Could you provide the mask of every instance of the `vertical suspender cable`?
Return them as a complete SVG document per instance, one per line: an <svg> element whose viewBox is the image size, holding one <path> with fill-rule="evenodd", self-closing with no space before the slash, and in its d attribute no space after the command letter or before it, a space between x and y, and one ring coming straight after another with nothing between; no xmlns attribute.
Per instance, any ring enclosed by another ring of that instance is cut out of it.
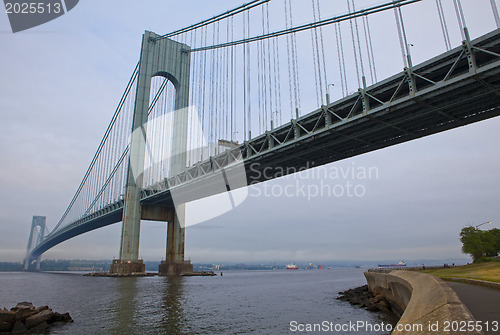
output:
<svg viewBox="0 0 500 335"><path fill-rule="evenodd" d="M269 96L268 107L268 119L271 120L274 112L273 91L273 76L271 68L271 61L272 57L271 46L271 40L267 39L267 63L268 71L267 69L268 79L268 92ZM269 19L269 8L268 3L264 5L266 16L265 15L266 21L266 30L268 34L270 32ZM269 128L269 122L268 125Z"/></svg>
<svg viewBox="0 0 500 335"><path fill-rule="evenodd" d="M209 125L207 124L206 117L206 82L207 60L208 54L207 56L207 51L204 51L203 56L203 71L202 88L199 89L202 90L202 100L201 104L202 112L202 127L203 133L206 138L207 143L206 144L207 149L209 148L210 144L208 136L209 130ZM208 28L205 27L204 43L206 46L207 42ZM204 160L204 150L201 151L201 156L200 160Z"/></svg>
<svg viewBox="0 0 500 335"><path fill-rule="evenodd" d="M442 5L441 0L436 0L436 4L440 21L441 27L442 28L443 36L445 44L447 50L451 49L450 37L449 36L447 25L444 12Z"/></svg>
<svg viewBox="0 0 500 335"><path fill-rule="evenodd" d="M320 28L320 44L322 60L323 72L323 82L326 93L328 93L327 71L326 66L325 52L324 47L323 28L321 25ZM317 5L318 19L319 20L321 20L321 13L319 0L315 0L317 1L316 7Z"/></svg>
<svg viewBox="0 0 500 335"><path fill-rule="evenodd" d="M245 108L246 112L245 121L245 139L251 139L251 97L250 93L251 91L250 82L251 84L250 77L250 54L251 56L249 45L245 44L244 49L244 65L245 99ZM247 10L246 15L246 27L244 24L244 38L249 38L250 32L250 20L249 13Z"/></svg>
<svg viewBox="0 0 500 335"><path fill-rule="evenodd" d="M210 50L211 63L209 66L209 72L210 70L209 78L212 79L208 81L209 88L210 88L209 92L208 105L208 129L209 127L208 134L208 141L209 151L208 156L212 156L212 151L213 143L212 145L213 137L213 123L212 119L214 110L213 111L214 93L215 95L214 89L214 85L213 81L215 80L214 65L214 50ZM215 25L212 28L212 41L215 40L214 36L215 32Z"/></svg>
<svg viewBox="0 0 500 335"><path fill-rule="evenodd" d="M358 21L357 18L354 18L355 27L357 44L358 48L360 63L361 73L363 79L365 76L364 69L363 58L359 33ZM354 12L356 12L355 4L355 0L352 0L353 13Z"/></svg>
<svg viewBox="0 0 500 335"><path fill-rule="evenodd" d="M354 54L354 58L356 70L357 78L358 88L361 87L360 75L359 71L357 55L355 38L354 31L354 29L352 19L350 19L349 22L350 24L352 41ZM351 1L347 0L348 12L351 13L350 2Z"/></svg>
<svg viewBox="0 0 500 335"><path fill-rule="evenodd" d="M336 41L337 51L338 60L339 66L339 71L340 79L341 83L342 95L345 96L345 90L343 77L342 70L342 62L340 52L340 48L338 30L338 25L334 23Z"/></svg>
<svg viewBox="0 0 500 335"><path fill-rule="evenodd" d="M270 57L269 65L270 69L269 74L272 85L270 82L270 92L271 96L274 91L274 102L271 106L270 110L271 114L271 120L274 120L274 117L276 117L276 123L278 123L278 113L281 113L281 109L279 106L278 89L277 87L279 79L278 80L279 74L279 54L276 49L277 38L272 38L269 42L268 48L270 53ZM268 5L266 5L267 27L267 31L270 32L270 22ZM272 74L271 71L271 59L272 61Z"/></svg>
<svg viewBox="0 0 500 335"><path fill-rule="evenodd" d="M196 104L196 100L195 89L199 84L199 76L197 63L198 61L199 55L195 55L197 56L191 57L191 67L193 71L193 77L192 86L190 87L191 97L191 101L189 105L189 112L191 116L191 120L193 122L194 113L197 115ZM195 155L196 150L194 149L198 147L198 141L197 136L199 136L199 129L197 128L198 124L191 122L189 127L190 131L190 141L189 152L192 163L195 163L197 160L197 155ZM196 47L197 44L198 30L193 30L191 42L191 47ZM197 119L199 123L199 116ZM161 181L161 175L160 178Z"/></svg>
<svg viewBox="0 0 500 335"><path fill-rule="evenodd" d="M262 88L262 95L264 99L262 105L263 106L262 113L263 113L262 118L262 127L264 131L267 129L267 106L268 102L267 95L267 69L266 64L267 66L266 51L266 43L268 41L259 41L262 42L260 46L261 48L261 62L262 76L261 80ZM265 21L264 8L265 7L261 6L261 11L262 33L264 34L266 33L265 28Z"/></svg>
<svg viewBox="0 0 500 335"><path fill-rule="evenodd" d="M226 91L225 118L225 132L224 136L226 140L230 140L229 132L230 130L230 115L232 106L230 104L230 95L232 95L230 83L231 83L230 78L230 70L229 68L231 64L229 57L230 55L230 49L226 48L225 62L226 68L225 66L226 76L226 88L225 93ZM229 36L230 30L229 19L227 22L226 40L229 41Z"/></svg>
<svg viewBox="0 0 500 335"><path fill-rule="evenodd" d="M262 132L262 125L263 121L262 112L262 105L263 101L262 92L262 77L263 71L261 67L262 53L261 47L262 45L262 41L258 41L257 44L257 81L258 103L258 130L260 135Z"/></svg>
<svg viewBox="0 0 500 335"><path fill-rule="evenodd" d="M228 48L223 48L221 58L222 58L221 65L222 63L221 71L222 79L221 96L222 94L221 103L221 119L220 123L219 128L221 128L220 133L220 139L227 139L226 133L227 111L226 105L227 101L227 54ZM226 22L226 33L228 32L227 27L228 29L227 20ZM226 36L226 42L227 40L227 34Z"/></svg>
<svg viewBox="0 0 500 335"><path fill-rule="evenodd" d="M224 139L229 140L228 134L229 132L228 127L229 129L229 115L230 111L229 100L230 89L229 85L230 81L229 76L229 64L230 66L229 53L230 49L226 47L224 57L225 86L224 93ZM229 42L229 19L227 22L226 39Z"/></svg>
<svg viewBox="0 0 500 335"><path fill-rule="evenodd" d="M339 35L341 52L342 60L343 72L344 84L346 91L346 95L348 95L348 85L346 67L345 60L345 56L343 46L343 42L342 33L341 24L339 21L338 25L339 29Z"/></svg>
<svg viewBox="0 0 500 335"><path fill-rule="evenodd" d="M368 63L369 67L371 82L375 84L374 77L374 73L372 61L370 46L370 42L368 36L368 29L366 23L366 16L363 16L362 18L364 35L365 39L365 43L367 52Z"/></svg>
<svg viewBox="0 0 500 335"><path fill-rule="evenodd" d="M197 68L196 64L197 56L190 56L190 69L191 73L190 78L189 97L188 110L189 116L188 125L188 129L189 133L188 138L187 152L188 156L188 162L187 166L191 166L191 163L196 159L193 156L193 139L195 130L193 126L192 113L191 106L194 106L195 102L194 88L196 87L197 79L198 79L197 72ZM190 47L195 47L196 44L197 30L193 30L195 31L190 31ZM157 170L158 176L158 181L160 181L160 175L159 170Z"/></svg>
<svg viewBox="0 0 500 335"><path fill-rule="evenodd" d="M365 15L368 34L370 48L372 61L373 68L375 81L376 82L378 81L377 76L376 65L374 57L373 45L372 40L370 27L369 20L368 16L366 16Z"/></svg>
<svg viewBox="0 0 500 335"><path fill-rule="evenodd" d="M216 68L215 73L216 73L215 84L215 111L214 134L214 142L216 150L214 154L219 154L219 147L220 129L221 109L220 111L221 95L221 90L220 86L221 82L221 68L223 67L218 65L222 65L220 61L220 49L216 49L216 57L215 64ZM219 21L216 23L217 27L217 45L220 41L220 26Z"/></svg>
<svg viewBox="0 0 500 335"><path fill-rule="evenodd" d="M286 35L287 48L288 70L289 77L288 80L289 85L290 105L290 116L292 120L293 118L293 94L292 83L294 78L292 76L291 50L291 35ZM290 28L289 19L288 9L288 5L287 0L284 0L285 18L285 24L287 29Z"/></svg>
<svg viewBox="0 0 500 335"><path fill-rule="evenodd" d="M497 28L500 28L500 19L498 9L495 0L490 0L491 5L492 9L492 10L496 24Z"/></svg>
<svg viewBox="0 0 500 335"><path fill-rule="evenodd" d="M461 33L462 37L462 40L466 40L465 28L466 26L465 22L465 18L464 18L461 6L461 4L460 0L453 0L454 5Z"/></svg>
<svg viewBox="0 0 500 335"><path fill-rule="evenodd" d="M408 66L408 63L405 50L405 42L403 38L402 27L402 22L401 22L399 13L397 9L398 8L394 8L394 11L397 28L400 44L403 62L405 68L409 67Z"/></svg>
<svg viewBox="0 0 500 335"><path fill-rule="evenodd" d="M243 100L244 101L243 106L243 123L244 129L243 140L246 141L247 139L247 117L246 113L247 109L247 76L246 69L247 63L246 59L247 55L246 54L247 44L243 44ZM246 38L246 15L244 15L243 18L243 37Z"/></svg>
<svg viewBox="0 0 500 335"><path fill-rule="evenodd" d="M233 111L234 105L234 93L235 95L234 88L234 46L231 46L230 51L230 60L227 65L230 67L230 71L228 71L228 75L230 78L230 92L228 104L229 104L229 139L232 143L233 139L233 123L234 109ZM234 21L232 16L230 21L231 25L230 30L228 31L228 40L234 40L233 23ZM229 31L231 32L231 35L229 36Z"/></svg>
<svg viewBox="0 0 500 335"><path fill-rule="evenodd" d="M293 66L292 67L294 77L293 81L295 93L295 106L297 111L300 111L300 86L298 68L298 54L296 42L296 33L292 33L291 42L292 48L292 62ZM291 0L289 0L288 5L288 10L290 17L290 26L293 27L293 17L291 4Z"/></svg>
<svg viewBox="0 0 500 335"><path fill-rule="evenodd" d="M280 63L279 42L279 38L274 38L273 41L274 46L275 50L275 54L274 56L276 73L275 75L276 83L276 87L275 88L277 92L277 104L276 106L279 112L279 123L281 126L282 120L282 105L281 92Z"/></svg>
<svg viewBox="0 0 500 335"><path fill-rule="evenodd" d="M399 16L401 25L401 29L403 37L405 49L406 51L408 66L411 67L412 67L411 59L410 54L409 48L409 44L407 40L407 37L405 28L404 21L402 13L401 7L402 6L398 5L397 9Z"/></svg>
<svg viewBox="0 0 500 335"><path fill-rule="evenodd" d="M214 113L215 111L214 128L214 136L215 154L219 154L219 144L220 134L221 126L220 128L221 113L221 109L220 107L222 94L221 93L221 82L222 80L221 75L222 63L221 65L220 55L221 49L217 49L215 55L215 71L216 75L215 80L215 89L214 87L215 98ZM216 24L217 27L216 42L218 45L220 41L220 20Z"/></svg>
<svg viewBox="0 0 500 335"><path fill-rule="evenodd" d="M249 46L247 49L247 69L246 67L248 84L247 86L248 106L248 114L247 112L248 120L248 137L249 141L252 137L251 135L252 127L252 121L251 123L252 118L251 97L251 88L250 67L251 61L250 63L251 50ZM250 34L250 16L248 11L247 13L247 38L249 38Z"/></svg>
<svg viewBox="0 0 500 335"><path fill-rule="evenodd" d="M235 96L236 92L235 87L236 80L235 76L236 74L234 70L235 66L235 59L236 55L234 51L235 46L231 46L231 109L230 124L231 122L230 129L230 139L232 143L235 139L233 138L235 131L235 125L236 121L235 114ZM234 19L235 18L231 17L231 40L234 40Z"/></svg>
<svg viewBox="0 0 500 335"><path fill-rule="evenodd" d="M311 31L311 38L313 57L314 71L317 102L318 105L321 105L323 95L321 87L322 78L321 77L321 72L319 56L319 50L317 28L313 28ZM316 4L315 0L311 0L313 12L313 20L318 22L316 11Z"/></svg>

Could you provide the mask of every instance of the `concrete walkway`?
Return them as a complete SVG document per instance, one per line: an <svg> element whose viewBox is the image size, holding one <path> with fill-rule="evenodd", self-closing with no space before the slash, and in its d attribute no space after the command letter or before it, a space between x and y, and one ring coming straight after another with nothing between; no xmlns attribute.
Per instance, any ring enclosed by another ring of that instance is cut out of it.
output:
<svg viewBox="0 0 500 335"><path fill-rule="evenodd" d="M460 299L470 311L476 320L481 321L484 328L487 321L491 326L493 321L497 321L498 328L495 332L492 328L488 332L486 329L482 329L486 335L493 334L500 334L500 290L474 285L448 281L447 283L457 294Z"/></svg>

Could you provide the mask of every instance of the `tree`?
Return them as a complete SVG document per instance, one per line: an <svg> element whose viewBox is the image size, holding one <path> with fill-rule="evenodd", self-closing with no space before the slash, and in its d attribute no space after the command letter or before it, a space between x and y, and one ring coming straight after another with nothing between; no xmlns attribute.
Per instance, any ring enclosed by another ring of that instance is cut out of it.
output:
<svg viewBox="0 0 500 335"><path fill-rule="evenodd" d="M474 263L485 257L496 257L500 251L500 229L494 229L486 231L480 230L474 227L470 226L462 229L460 235L460 239L463 244L462 249L463 252L471 255Z"/></svg>
<svg viewBox="0 0 500 335"><path fill-rule="evenodd" d="M498 253L500 253L500 229L494 228L496 229L492 229L489 231L493 237L494 241L494 242L496 253L495 257Z"/></svg>

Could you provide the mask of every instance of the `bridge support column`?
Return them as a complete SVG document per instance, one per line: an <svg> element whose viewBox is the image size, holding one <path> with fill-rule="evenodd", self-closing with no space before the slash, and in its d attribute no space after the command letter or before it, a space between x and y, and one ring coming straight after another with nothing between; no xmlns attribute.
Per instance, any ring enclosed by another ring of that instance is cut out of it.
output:
<svg viewBox="0 0 500 335"><path fill-rule="evenodd" d="M110 273L122 273L145 272L145 267L142 261L138 259L141 212L141 191L143 187L143 178L147 127L151 80L155 76L162 76L168 79L174 86L176 90L175 110L179 110L188 107L189 93L190 55L185 51L190 48L186 45L164 38L147 30L143 36L137 83L130 150L124 209L120 255L120 259L113 262L110 268ZM178 154L172 173L178 173L186 168L187 118L182 112L183 117L174 117L173 154Z"/></svg>
<svg viewBox="0 0 500 335"><path fill-rule="evenodd" d="M37 260L36 261L36 266L35 271L38 272L41 270L41 256L38 256Z"/></svg>
<svg viewBox="0 0 500 335"><path fill-rule="evenodd" d="M184 224L185 220L185 203L176 207L175 214L172 220L168 222L167 232L166 255L166 260L159 265L158 274L162 276L173 275L179 275L183 273L189 273L193 272L193 267L190 261L185 261L184 258L185 232L185 228Z"/></svg>
<svg viewBox="0 0 500 335"><path fill-rule="evenodd" d="M43 241L44 233L45 235L46 217L44 216L33 216L29 239L28 240L26 256L24 264L24 270L27 271L29 267L30 263L33 258L31 254L32 249L38 245ZM36 271L40 271L41 254L36 259L37 264L36 265Z"/></svg>

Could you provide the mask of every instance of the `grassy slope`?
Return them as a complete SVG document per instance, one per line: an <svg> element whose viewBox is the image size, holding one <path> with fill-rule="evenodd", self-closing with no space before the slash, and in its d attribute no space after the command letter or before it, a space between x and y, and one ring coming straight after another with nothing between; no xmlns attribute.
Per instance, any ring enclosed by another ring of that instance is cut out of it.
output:
<svg viewBox="0 0 500 335"><path fill-rule="evenodd" d="M482 280L500 283L500 262L487 262L489 263L476 264L472 264L450 268L437 269L425 270L421 272L427 273L443 278L464 278L471 279Z"/></svg>

